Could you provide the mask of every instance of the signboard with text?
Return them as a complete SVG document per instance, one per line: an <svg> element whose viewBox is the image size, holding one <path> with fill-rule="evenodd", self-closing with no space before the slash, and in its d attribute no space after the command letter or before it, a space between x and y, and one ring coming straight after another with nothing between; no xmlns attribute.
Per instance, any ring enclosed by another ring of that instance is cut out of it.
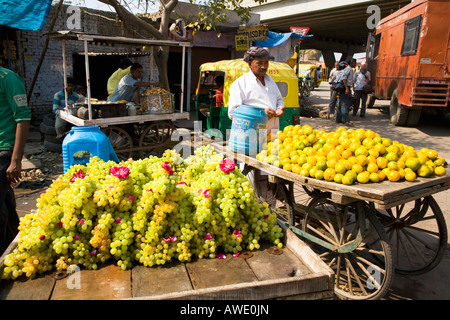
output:
<svg viewBox="0 0 450 320"><path fill-rule="evenodd" d="M249 38L246 36L242 36L238 35L236 36L235 37L235 50L238 51L247 51L249 48Z"/></svg>
<svg viewBox="0 0 450 320"><path fill-rule="evenodd" d="M269 33L269 29L268 25L258 25L254 26L241 28L237 31L238 36L247 36L249 40L250 41L261 40L265 40L267 37Z"/></svg>

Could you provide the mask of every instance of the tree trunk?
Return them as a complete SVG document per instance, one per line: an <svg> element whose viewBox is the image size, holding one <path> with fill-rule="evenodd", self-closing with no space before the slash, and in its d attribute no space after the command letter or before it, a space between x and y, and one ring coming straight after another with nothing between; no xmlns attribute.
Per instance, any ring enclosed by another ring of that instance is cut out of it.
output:
<svg viewBox="0 0 450 320"><path fill-rule="evenodd" d="M169 47L167 46L156 46L152 47L154 59L158 69L159 77L159 81L162 85L165 90L170 91L168 76L168 69L167 67L169 55Z"/></svg>

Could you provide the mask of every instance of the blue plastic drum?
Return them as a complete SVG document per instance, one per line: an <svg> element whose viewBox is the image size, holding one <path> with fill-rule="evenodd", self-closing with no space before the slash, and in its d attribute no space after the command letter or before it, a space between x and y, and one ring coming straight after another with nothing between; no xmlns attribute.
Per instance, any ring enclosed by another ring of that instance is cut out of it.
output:
<svg viewBox="0 0 450 320"><path fill-rule="evenodd" d="M71 131L66 136L63 142L62 146L64 173L72 166L78 164L85 164L89 162L91 157L96 156L105 161L112 160L116 162L120 162L107 136L100 130L98 126L83 126L79 127L72 127Z"/></svg>
<svg viewBox="0 0 450 320"><path fill-rule="evenodd" d="M235 152L242 153L248 155L255 156L260 151L262 142L264 142L267 135L266 127L268 118L264 111L264 108L247 105L241 105L234 111L230 135L228 142L229 148Z"/></svg>

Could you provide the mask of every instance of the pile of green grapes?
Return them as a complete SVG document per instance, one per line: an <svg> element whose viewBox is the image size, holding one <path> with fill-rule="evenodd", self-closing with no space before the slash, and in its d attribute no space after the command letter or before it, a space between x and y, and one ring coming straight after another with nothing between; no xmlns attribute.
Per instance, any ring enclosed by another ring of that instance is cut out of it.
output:
<svg viewBox="0 0 450 320"><path fill-rule="evenodd" d="M205 146L197 149L193 155L186 159L181 158L175 151L167 150L162 157L151 156L145 159L123 161L119 164L93 157L87 165L75 165L57 179L37 201L37 211L21 218L19 229L20 239L15 249L5 257L0 273L2 279L15 279L23 274L29 277L54 269L65 270L71 265L83 266L88 269L95 269L101 264L114 259L124 271L136 262L146 266L161 265L172 260L189 261L193 258L224 258L228 252L236 256L242 251L258 249L263 239L281 248L282 229L277 223L276 216L268 207L267 203L261 204L256 201L250 182L231 161L216 153L213 147Z"/></svg>

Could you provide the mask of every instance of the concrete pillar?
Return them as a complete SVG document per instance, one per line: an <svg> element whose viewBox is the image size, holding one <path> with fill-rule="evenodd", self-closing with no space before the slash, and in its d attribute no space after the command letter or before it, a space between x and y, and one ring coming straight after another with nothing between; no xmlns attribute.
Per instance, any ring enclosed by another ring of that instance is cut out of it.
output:
<svg viewBox="0 0 450 320"><path fill-rule="evenodd" d="M335 60L334 50L322 50L322 53L325 64L328 69L331 70L334 68Z"/></svg>

